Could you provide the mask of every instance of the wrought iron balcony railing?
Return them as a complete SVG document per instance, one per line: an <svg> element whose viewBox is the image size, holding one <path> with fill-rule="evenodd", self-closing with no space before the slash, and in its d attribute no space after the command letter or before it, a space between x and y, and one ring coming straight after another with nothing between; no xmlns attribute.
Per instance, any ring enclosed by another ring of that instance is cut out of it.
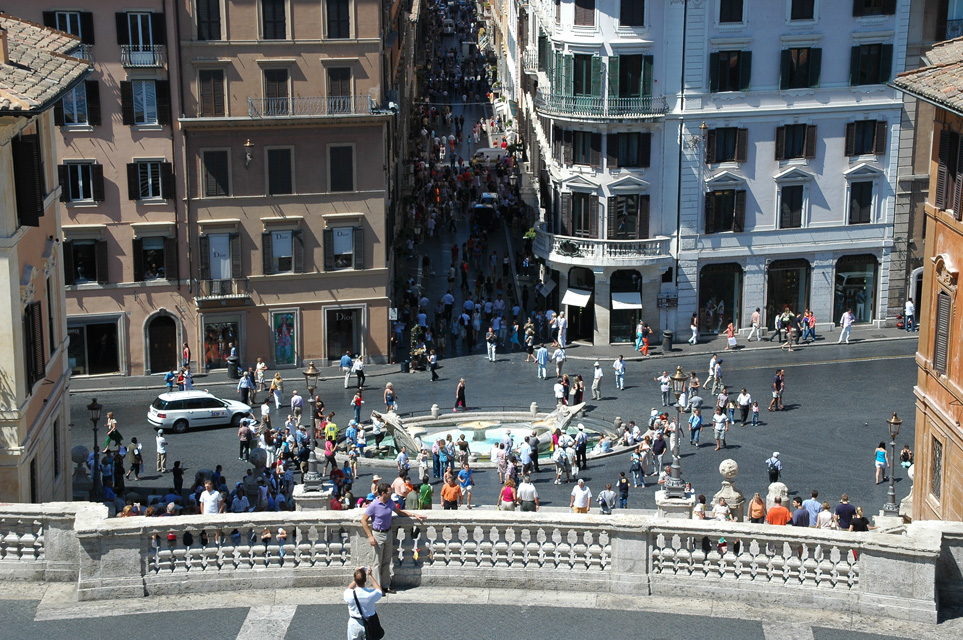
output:
<svg viewBox="0 0 963 640"><path fill-rule="evenodd" d="M642 119L663 117L667 111L667 103L664 96L645 96L622 98L608 98L585 95L567 95L556 93L539 91L535 97L535 107L546 114L591 119L619 118L624 119Z"/></svg>
<svg viewBox="0 0 963 640"><path fill-rule="evenodd" d="M233 279L205 279L196 281L196 288L195 301L198 303L213 300L242 299L250 297L250 287L248 278L235 278Z"/></svg>
<svg viewBox="0 0 963 640"><path fill-rule="evenodd" d="M123 66L127 68L152 68L163 67L166 63L166 47L163 45L121 45L121 61Z"/></svg>
<svg viewBox="0 0 963 640"><path fill-rule="evenodd" d="M249 106L249 115L253 118L276 117L311 116L367 115L373 112L373 99L367 95L360 96L295 97L275 98L248 98Z"/></svg>

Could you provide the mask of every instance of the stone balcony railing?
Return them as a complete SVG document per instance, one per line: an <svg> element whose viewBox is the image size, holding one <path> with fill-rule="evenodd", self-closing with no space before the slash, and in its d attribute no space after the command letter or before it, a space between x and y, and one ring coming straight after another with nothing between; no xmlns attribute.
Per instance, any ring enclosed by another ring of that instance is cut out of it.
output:
<svg viewBox="0 0 963 640"><path fill-rule="evenodd" d="M532 47L524 49L522 59L523 72L534 75L538 73L538 49Z"/></svg>
<svg viewBox="0 0 963 640"><path fill-rule="evenodd" d="M586 266L615 266L651 264L670 259L671 237L635 240L601 240L552 234L536 228L536 236L533 248L536 256L557 263Z"/></svg>
<svg viewBox="0 0 963 640"><path fill-rule="evenodd" d="M936 622L939 606L959 602L959 574L963 561L963 523L919 522L905 526L899 533L857 533L728 522L661 519L642 515L590 515L479 511L430 511L426 522L395 518L394 586L541 588L688 598L711 597L777 606L800 606L929 623ZM340 586L348 583L355 567L371 564L370 549L360 524L361 511L230 514L160 518L108 518L105 506L85 503L54 503L46 505L7 505L0 509L0 579L76 582L80 601L259 588ZM261 531L283 527L289 535L284 545L261 542Z"/></svg>
<svg viewBox="0 0 963 640"><path fill-rule="evenodd" d="M592 120L616 119L623 120L637 120L652 119L664 117L668 109L667 102L664 96L612 97L603 97L587 95L570 95L554 92L539 90L535 97L535 108L547 115Z"/></svg>

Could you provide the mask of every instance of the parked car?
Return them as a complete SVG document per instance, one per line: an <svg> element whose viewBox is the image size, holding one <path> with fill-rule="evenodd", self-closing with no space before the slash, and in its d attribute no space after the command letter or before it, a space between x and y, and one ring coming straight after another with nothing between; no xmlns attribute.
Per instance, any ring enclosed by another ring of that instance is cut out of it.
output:
<svg viewBox="0 0 963 640"><path fill-rule="evenodd" d="M156 428L170 429L177 433L183 433L192 428L223 425L239 426L241 420L250 414L252 407L238 401L220 399L205 391L178 391L162 394L155 399L148 411L148 421Z"/></svg>
<svg viewBox="0 0 963 640"><path fill-rule="evenodd" d="M491 164L499 161L507 155L507 151L505 149L497 148L482 148L476 150L472 157L472 164Z"/></svg>

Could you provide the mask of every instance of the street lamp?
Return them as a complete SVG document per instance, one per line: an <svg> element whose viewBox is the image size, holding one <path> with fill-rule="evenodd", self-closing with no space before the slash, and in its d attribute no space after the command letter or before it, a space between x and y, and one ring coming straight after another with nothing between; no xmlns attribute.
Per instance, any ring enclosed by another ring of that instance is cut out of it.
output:
<svg viewBox="0 0 963 640"><path fill-rule="evenodd" d="M314 362L310 362L308 368L302 372L308 389L310 414L309 420L310 428L310 450L308 464L308 471L303 478L304 490L313 491L321 489L322 477L317 468L316 446L315 405L314 394L317 387L320 371L315 368Z"/></svg>
<svg viewBox="0 0 963 640"><path fill-rule="evenodd" d="M92 486L89 496L91 501L99 501L103 499L103 491L99 460L99 452L98 423L100 419L103 406L94 398L87 407L92 426L94 437L93 451Z"/></svg>
<svg viewBox="0 0 963 640"><path fill-rule="evenodd" d="M902 422L895 411L892 417L886 421L888 425L889 433L891 437L890 458L888 501L883 507L884 514L892 516L899 516L899 508L896 502L895 483L895 441L899 433Z"/></svg>
<svg viewBox="0 0 963 640"><path fill-rule="evenodd" d="M681 476L681 469L679 447L681 436L681 409L680 398L685 389L688 377L682 370L680 365L670 378L672 389L676 399L677 421L671 444L673 459L669 476L664 485L667 498L685 498L685 484Z"/></svg>

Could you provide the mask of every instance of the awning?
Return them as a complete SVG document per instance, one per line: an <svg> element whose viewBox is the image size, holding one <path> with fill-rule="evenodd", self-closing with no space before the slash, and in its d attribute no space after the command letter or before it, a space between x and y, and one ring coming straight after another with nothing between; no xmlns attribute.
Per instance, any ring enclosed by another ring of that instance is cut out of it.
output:
<svg viewBox="0 0 963 640"><path fill-rule="evenodd" d="M611 310L642 309L641 296L641 292L613 292L611 295Z"/></svg>
<svg viewBox="0 0 963 640"><path fill-rule="evenodd" d="M583 307L587 307L593 292L589 290L570 288L566 290L561 303L563 305Z"/></svg>

